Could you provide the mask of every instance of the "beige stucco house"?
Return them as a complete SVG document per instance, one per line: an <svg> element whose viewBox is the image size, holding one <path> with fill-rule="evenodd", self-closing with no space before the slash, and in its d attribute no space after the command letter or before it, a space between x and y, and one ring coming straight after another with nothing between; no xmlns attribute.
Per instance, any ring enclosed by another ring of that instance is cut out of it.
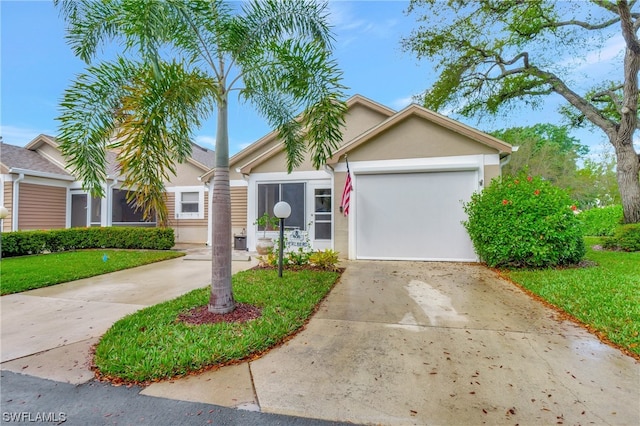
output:
<svg viewBox="0 0 640 426"><path fill-rule="evenodd" d="M0 148L0 204L6 207L10 215L2 221L2 231L46 229L93 226L155 226L156 222L143 220L141 213L126 202L127 188L122 186L123 179L118 170L116 154L112 152L107 153L108 166L107 179L104 183L105 198L93 197L82 189L82 183L67 170L67 164L54 137L40 135L23 147L1 143ZM209 223L208 212L208 187L198 177L214 166L214 152L193 144L191 157L185 162L177 165L175 178L165 184L169 214L169 226L174 228L177 242L205 243L208 238Z"/></svg>
<svg viewBox="0 0 640 426"><path fill-rule="evenodd" d="M274 204L282 199L292 206L292 215L286 222L286 231L297 241L306 238L313 249L332 248L349 259L392 259L470 261L478 260L462 222L465 218L462 204L499 174L512 151L510 145L475 129L416 105L412 105L398 112L357 94L348 100L342 144L321 170L314 169L308 159L292 173L286 173L286 156L275 132L268 134L231 158L232 223L234 235L245 234L248 250L254 250L257 238L263 232L253 223L265 212L272 212ZM349 216L340 212L341 198L347 174L347 160L353 185ZM209 180L215 171L211 170L200 178L204 181Z"/></svg>
<svg viewBox="0 0 640 426"><path fill-rule="evenodd" d="M308 159L290 174L286 170L286 157L276 132L270 133L230 158L233 232L252 252L262 231L254 223L265 211L271 214L276 201L285 200L292 206L292 213L285 223L291 246L307 245L314 249L335 249L343 258L472 261L477 260L472 244L461 222L466 218L461 204L500 174L512 151L511 146L487 134L416 105L397 111L357 94L348 100L342 143L323 168L316 170ZM3 223L3 230L47 229L80 226L155 226L155 222L145 222L124 200L126 192L116 166L115 154L109 153L109 177L105 183L105 199L92 198L83 190L80 182L66 170L66 164L54 138L42 134L23 148L2 144L0 155L0 203L10 211ZM211 233L210 203L212 187L214 152L194 145L191 159L177 166L177 176L166 184L169 224L175 231L177 242L208 243ZM353 185L349 215L344 215L339 208L347 174L347 161Z"/></svg>

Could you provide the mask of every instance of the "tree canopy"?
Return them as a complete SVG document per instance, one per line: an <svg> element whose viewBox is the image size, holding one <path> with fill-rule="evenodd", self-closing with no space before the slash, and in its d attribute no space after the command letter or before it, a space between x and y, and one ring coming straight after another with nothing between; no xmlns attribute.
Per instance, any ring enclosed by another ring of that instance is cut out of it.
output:
<svg viewBox="0 0 640 426"><path fill-rule="evenodd" d="M513 153L510 160L503 168L503 174L513 176L525 172L532 176L540 176L567 191L577 205L582 209L611 204L620 201L613 168L615 164L608 155L600 159L589 158L589 150L587 146L580 144L577 138L570 136L568 126L538 123L532 126L503 129L491 132L490 134L519 148Z"/></svg>
<svg viewBox="0 0 640 426"><path fill-rule="evenodd" d="M422 94L424 106L436 110L453 109L465 116L504 113L516 106L531 108L539 107L545 96L556 94L568 101L563 111L575 125L588 123L604 132L616 152L617 176L626 222L640 222L640 158L633 145L633 136L638 127L638 71L640 67L640 42L637 37L640 24L640 8L635 0L554 1L550 0L412 0L408 12L418 14L421 25L403 40L403 47L420 58L435 60L438 74L436 83ZM608 40L620 39L624 46L624 54L611 58L613 74L599 81L592 81L588 87L573 80L576 65L599 52Z"/></svg>
<svg viewBox="0 0 640 426"><path fill-rule="evenodd" d="M588 148L580 144L577 139L569 135L567 127L548 124L538 124L528 127L519 127L500 130L491 133L492 135L513 145L518 147L517 151L513 153L510 162L503 168L503 173L515 175L526 169L531 175L540 176L563 188L572 188L575 184L574 179L577 168L577 161L580 157L588 152Z"/></svg>

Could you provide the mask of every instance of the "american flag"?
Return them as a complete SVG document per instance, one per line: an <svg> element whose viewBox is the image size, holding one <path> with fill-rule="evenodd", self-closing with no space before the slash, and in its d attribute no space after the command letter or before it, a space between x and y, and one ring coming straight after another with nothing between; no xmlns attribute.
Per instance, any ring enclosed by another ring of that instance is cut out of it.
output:
<svg viewBox="0 0 640 426"><path fill-rule="evenodd" d="M344 188L341 201L340 208L341 212L347 217L349 213L350 199L351 192L353 189L352 181L349 168L348 161L347 162L347 174Z"/></svg>

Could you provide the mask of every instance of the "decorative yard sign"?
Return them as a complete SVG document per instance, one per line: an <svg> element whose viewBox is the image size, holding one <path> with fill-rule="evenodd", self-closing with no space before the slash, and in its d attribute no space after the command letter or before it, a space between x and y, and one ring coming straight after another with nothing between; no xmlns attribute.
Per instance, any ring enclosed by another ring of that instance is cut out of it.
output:
<svg viewBox="0 0 640 426"><path fill-rule="evenodd" d="M311 247L309 239L308 231L302 231L297 229L292 231L286 232L285 237L285 246L287 250L296 250L299 248L310 249Z"/></svg>

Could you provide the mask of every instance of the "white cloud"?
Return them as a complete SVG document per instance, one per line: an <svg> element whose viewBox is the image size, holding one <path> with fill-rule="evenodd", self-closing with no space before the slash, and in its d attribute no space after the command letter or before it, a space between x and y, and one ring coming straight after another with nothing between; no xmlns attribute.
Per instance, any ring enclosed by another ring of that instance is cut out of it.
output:
<svg viewBox="0 0 640 426"><path fill-rule="evenodd" d="M40 134L44 133L47 134L53 134L49 131L36 130L29 128L25 128L23 127L2 125L0 128L0 136L2 136L2 142L12 145L23 146L31 141Z"/></svg>
<svg viewBox="0 0 640 426"><path fill-rule="evenodd" d="M331 1L329 4L330 15L329 16L330 22L339 36L338 38L342 47L346 47L354 41L362 38L362 36L384 39L397 36L394 32L397 28L399 24L399 19L385 19L376 21L360 18L361 13L357 12L357 7L372 7L368 5L359 5L355 8L353 2Z"/></svg>
<svg viewBox="0 0 640 426"><path fill-rule="evenodd" d="M609 40L601 50L588 54L585 59L586 65L599 64L603 62L610 61L619 56L623 53L626 46L625 42L622 35L617 35Z"/></svg>
<svg viewBox="0 0 640 426"><path fill-rule="evenodd" d="M414 95L409 95L411 96L408 96L396 99L390 102L390 106L395 109L400 110L410 105L411 104L416 102L415 99Z"/></svg>
<svg viewBox="0 0 640 426"><path fill-rule="evenodd" d="M608 69L616 64L616 59L619 59L624 52L625 46L625 41L621 35L616 35L608 40L602 47L588 53L584 57L580 56L571 55L564 58L558 62L558 65L572 67L574 72L580 71L593 73L596 68L604 68ZM592 45L597 46L598 41L594 39Z"/></svg>
<svg viewBox="0 0 640 426"><path fill-rule="evenodd" d="M215 148L215 136L199 135L195 137L195 142L199 145L206 147Z"/></svg>

